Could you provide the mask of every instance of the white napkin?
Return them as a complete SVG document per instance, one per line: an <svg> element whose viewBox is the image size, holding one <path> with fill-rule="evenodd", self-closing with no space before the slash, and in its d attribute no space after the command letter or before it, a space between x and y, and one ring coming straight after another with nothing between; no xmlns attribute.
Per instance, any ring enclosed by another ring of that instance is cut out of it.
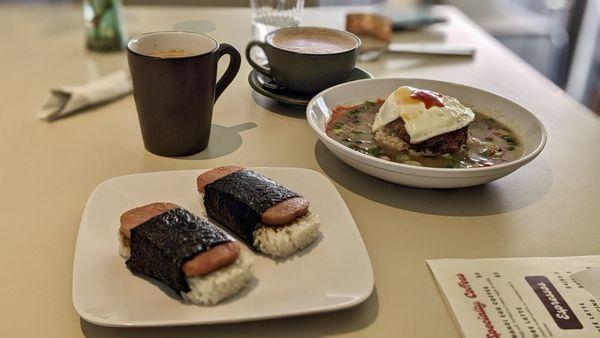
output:
<svg viewBox="0 0 600 338"><path fill-rule="evenodd" d="M132 84L129 72L124 70L120 70L97 79L89 83L78 86L69 86L51 90L50 96L38 114L38 117L43 120L52 121L74 112L93 105L112 100L130 93L132 90Z"/></svg>
<svg viewBox="0 0 600 338"><path fill-rule="evenodd" d="M586 290L596 297L596 298L600 300L600 268L591 268L593 269L588 269L571 275L572 279L579 284Z"/></svg>

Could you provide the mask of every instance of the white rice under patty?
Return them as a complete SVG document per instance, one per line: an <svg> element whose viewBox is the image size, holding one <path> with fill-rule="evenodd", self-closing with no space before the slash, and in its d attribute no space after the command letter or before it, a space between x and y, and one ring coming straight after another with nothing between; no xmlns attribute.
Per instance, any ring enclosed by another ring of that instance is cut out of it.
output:
<svg viewBox="0 0 600 338"><path fill-rule="evenodd" d="M206 275L199 276L185 277L190 289L189 293L181 293L184 300L201 305L213 305L226 298L232 296L242 289L253 276L253 256L243 246L236 261L229 265L221 268ZM123 244L122 234L119 232L118 236L119 240L119 254L125 259L129 259L130 255L130 248Z"/></svg>
<svg viewBox="0 0 600 338"><path fill-rule="evenodd" d="M253 245L256 249L268 255L276 257L285 257L291 255L307 246L316 240L319 234L320 220L317 214L310 213L293 221L283 226L276 227L272 226L266 226L261 224L254 230L253 235L254 240Z"/></svg>

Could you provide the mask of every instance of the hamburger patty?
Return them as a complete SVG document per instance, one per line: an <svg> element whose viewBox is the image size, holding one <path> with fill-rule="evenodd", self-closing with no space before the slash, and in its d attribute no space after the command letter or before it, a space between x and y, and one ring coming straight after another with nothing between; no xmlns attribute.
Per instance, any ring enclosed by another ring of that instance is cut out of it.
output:
<svg viewBox="0 0 600 338"><path fill-rule="evenodd" d="M468 137L468 125L462 128L457 130L433 137L417 144L410 144L410 137L407 132L402 118L397 119L385 127L385 128L399 136L404 141L405 141L412 150L428 155L441 155L447 153L454 153L458 151L466 144Z"/></svg>

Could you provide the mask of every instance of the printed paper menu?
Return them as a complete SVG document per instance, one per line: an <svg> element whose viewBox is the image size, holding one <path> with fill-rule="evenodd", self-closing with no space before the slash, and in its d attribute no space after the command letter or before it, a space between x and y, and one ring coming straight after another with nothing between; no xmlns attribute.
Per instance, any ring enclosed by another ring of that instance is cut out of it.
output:
<svg viewBox="0 0 600 338"><path fill-rule="evenodd" d="M600 267L600 256L580 256L575 257L520 258L502 259L447 259L427 260L428 264L464 337L486 337L490 338L503 337L600 337L600 301L570 278L572 274L589 269Z"/></svg>

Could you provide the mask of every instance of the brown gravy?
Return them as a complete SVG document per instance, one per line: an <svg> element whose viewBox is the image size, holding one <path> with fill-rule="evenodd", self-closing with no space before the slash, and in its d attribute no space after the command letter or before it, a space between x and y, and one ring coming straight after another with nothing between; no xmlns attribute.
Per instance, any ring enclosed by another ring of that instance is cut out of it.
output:
<svg viewBox="0 0 600 338"><path fill-rule="evenodd" d="M372 126L375 116L384 101L379 99L354 106L337 106L331 118L326 127L326 134L336 141L352 149L368 155L395 162L413 165L440 168L468 168L487 167L513 161L521 158L524 152L522 144L515 134L509 128L498 121L475 111L475 119L469 126L469 141L459 152L437 156L427 156L415 155L408 152L390 153L381 148L375 143L372 131Z"/></svg>

